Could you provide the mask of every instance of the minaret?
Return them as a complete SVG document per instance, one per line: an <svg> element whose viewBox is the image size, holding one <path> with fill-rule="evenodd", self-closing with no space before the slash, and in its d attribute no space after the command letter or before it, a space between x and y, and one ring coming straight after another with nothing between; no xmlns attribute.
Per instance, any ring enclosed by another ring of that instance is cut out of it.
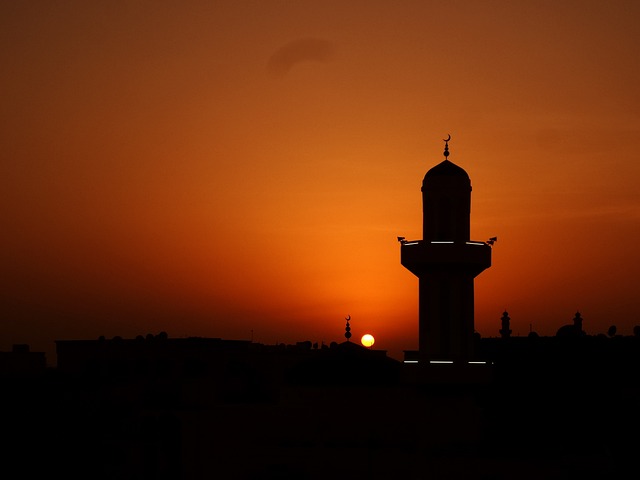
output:
<svg viewBox="0 0 640 480"><path fill-rule="evenodd" d="M501 320L501 328L498 333L500 333L502 338L509 338L512 332L510 328L510 318L507 311L505 310L502 315Z"/></svg>
<svg viewBox="0 0 640 480"><path fill-rule="evenodd" d="M575 329L577 333L582 334L583 332L582 326L583 322L583 320L579 311L577 311L573 319L573 324Z"/></svg>
<svg viewBox="0 0 640 480"><path fill-rule="evenodd" d="M344 336L345 336L347 342L349 342L352 335L351 332L350 322L351 318L349 314L345 319L346 321L345 332Z"/></svg>
<svg viewBox="0 0 640 480"><path fill-rule="evenodd" d="M424 365L430 361L447 360L457 362L467 362L473 358L474 325L474 278L491 265L491 246L486 242L470 241L471 182L465 170L448 160L449 153L448 144L450 136L445 141L444 160L426 173L422 185L423 217L423 240L408 241L401 237L401 264L419 278L419 362Z"/></svg>

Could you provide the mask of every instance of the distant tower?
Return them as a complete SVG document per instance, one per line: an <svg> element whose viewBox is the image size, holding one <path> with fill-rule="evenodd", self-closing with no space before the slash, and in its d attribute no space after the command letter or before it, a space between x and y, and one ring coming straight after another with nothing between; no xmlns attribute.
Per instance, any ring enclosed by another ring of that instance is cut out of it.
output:
<svg viewBox="0 0 640 480"><path fill-rule="evenodd" d="M345 319L346 319L345 333L344 335L347 340L347 342L349 342L352 335L351 332L350 322L351 318L349 314Z"/></svg>
<svg viewBox="0 0 640 480"><path fill-rule="evenodd" d="M577 311L573 319L573 324L575 329L578 333L582 333L583 329L582 324L583 324L583 320L579 311Z"/></svg>
<svg viewBox="0 0 640 480"><path fill-rule="evenodd" d="M512 332L510 328L510 318L507 311L505 310L502 315L501 322L501 328L499 332L500 333L502 338L509 338Z"/></svg>
<svg viewBox="0 0 640 480"><path fill-rule="evenodd" d="M401 237L401 264L419 278L419 362L424 363L434 360L468 361L473 355L474 323L474 278L491 265L491 246L485 242L471 242L470 236L471 182L466 171L448 160L449 153L448 146L449 136L445 141L444 160L426 173L422 185L423 219L423 240L408 241Z"/></svg>

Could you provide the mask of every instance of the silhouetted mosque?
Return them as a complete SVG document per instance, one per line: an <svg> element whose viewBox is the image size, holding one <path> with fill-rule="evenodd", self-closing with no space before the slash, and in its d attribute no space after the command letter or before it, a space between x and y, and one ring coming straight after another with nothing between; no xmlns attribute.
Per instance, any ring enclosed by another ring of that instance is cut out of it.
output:
<svg viewBox="0 0 640 480"><path fill-rule="evenodd" d="M556 336L563 337L577 337L585 335L582 324L582 318L579 310L575 315L573 319L573 323L561 326L557 331Z"/></svg>
<svg viewBox="0 0 640 480"><path fill-rule="evenodd" d="M176 479L322 479L326 478L409 479L500 479L635 478L640 426L640 325L631 336L620 336L612 325L607 334L587 335L580 311L552 337L512 335L511 318L507 310L496 316L495 336L482 338L474 332L474 278L491 264L491 247L497 238L482 242L469 240L471 180L465 171L447 159L450 136L445 142L445 160L429 170L423 179L423 240L409 241L399 236L401 264L419 278L419 351L406 351L403 362L389 357L385 351L366 348L352 341L349 315L340 342L266 345L250 341L213 338L172 338L164 332L131 339L56 340L57 367L45 369L44 354L16 344L11 352L0 352L1 418L5 443L0 465L6 478Z"/></svg>

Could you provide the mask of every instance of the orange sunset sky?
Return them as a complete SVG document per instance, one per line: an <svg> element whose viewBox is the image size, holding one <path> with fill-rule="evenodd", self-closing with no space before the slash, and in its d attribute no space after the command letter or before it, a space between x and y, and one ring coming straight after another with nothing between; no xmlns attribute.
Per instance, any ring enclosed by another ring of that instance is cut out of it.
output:
<svg viewBox="0 0 640 480"><path fill-rule="evenodd" d="M417 349L418 279L400 265L399 236L418 240L422 234L421 182L427 170L443 160L443 138L451 133L450 160L467 170L472 182L471 237L482 242L496 235L492 267L476 278L475 325L482 337L497 336L502 312L508 310L514 335L552 335L580 310L587 334L605 333L611 324L625 336L640 322L638 242L640 238L640 1L240 1L44 1L0 2L1 120L0 351L22 342L54 359L54 341L167 332L170 337L199 336L286 343L343 341L345 317L351 314L354 339L372 332L377 347L400 359L403 349Z"/></svg>

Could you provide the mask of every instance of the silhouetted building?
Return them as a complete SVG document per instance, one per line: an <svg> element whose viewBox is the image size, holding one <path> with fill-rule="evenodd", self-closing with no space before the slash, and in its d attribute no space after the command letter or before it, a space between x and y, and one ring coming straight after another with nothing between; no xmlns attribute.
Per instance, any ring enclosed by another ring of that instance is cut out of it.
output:
<svg viewBox="0 0 640 480"><path fill-rule="evenodd" d="M280 478L319 479L332 476L355 478L465 478L565 478L557 475L587 471L614 480L620 462L634 457L637 442L624 440L640 426L637 402L640 398L640 336L520 337L475 338L477 355L490 363L493 374L484 382L468 381L486 371L479 365L454 363L437 366L429 383L411 375L412 365L393 360L384 353L349 341L333 342L325 348L314 348L312 341L273 345L215 338L172 338L162 334L127 338L57 341L58 367L47 377L24 381L12 377L5 384L0 419L12 445L6 465L20 465L28 478L41 478L53 472L65 472L65 478L124 479ZM37 440L48 435L55 437L51 446ZM30 463L32 455L44 460Z"/></svg>
<svg viewBox="0 0 640 480"><path fill-rule="evenodd" d="M579 311L577 311L573 319L573 323L561 326L557 331L556 336L561 337L578 337L586 334L583 329L583 320L581 315Z"/></svg>
<svg viewBox="0 0 640 480"><path fill-rule="evenodd" d="M419 278L419 362L424 363L447 360L465 363L474 358L474 278L491 265L491 247L486 242L470 241L471 182L466 171L448 160L448 138L445 142L444 160L426 173L422 185L423 219L423 240L411 241L401 240L401 264Z"/></svg>
<svg viewBox="0 0 640 480"><path fill-rule="evenodd" d="M510 328L510 318L507 311L505 310L501 318L501 328L499 332L500 333L502 338L509 338L512 332Z"/></svg>
<svg viewBox="0 0 640 480"><path fill-rule="evenodd" d="M11 352L0 352L0 375L12 375L39 374L44 372L46 368L46 357L44 352L31 352L28 344L13 344Z"/></svg>

